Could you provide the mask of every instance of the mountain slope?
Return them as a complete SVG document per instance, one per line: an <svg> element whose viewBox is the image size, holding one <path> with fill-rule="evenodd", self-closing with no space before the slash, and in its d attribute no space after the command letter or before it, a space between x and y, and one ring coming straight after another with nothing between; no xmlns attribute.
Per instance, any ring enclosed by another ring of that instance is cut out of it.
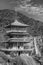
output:
<svg viewBox="0 0 43 65"><path fill-rule="evenodd" d="M9 24L15 20L15 16L16 17L19 19L17 20L26 24L30 25L29 29L28 27L28 32L32 35L41 35L43 32L43 23L37 20L35 20L32 18L26 16L18 12L17 11L17 15L16 12L14 10L4 9L5 10L0 10L0 27L3 27L2 30L4 27L5 26Z"/></svg>

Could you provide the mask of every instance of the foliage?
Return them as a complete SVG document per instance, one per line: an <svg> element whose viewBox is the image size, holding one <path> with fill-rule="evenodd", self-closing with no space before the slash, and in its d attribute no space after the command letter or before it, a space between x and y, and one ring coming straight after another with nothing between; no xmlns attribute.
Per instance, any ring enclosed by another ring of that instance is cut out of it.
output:
<svg viewBox="0 0 43 65"><path fill-rule="evenodd" d="M0 10L0 34L1 32L0 37L0 43L3 39L4 42L6 39L6 37L4 35L6 32L5 26L13 22L15 19L16 17L18 20L18 21L26 24L29 25L28 29L27 30L30 35L35 36L39 35L43 35L43 23L39 21L35 20L32 18L30 18L18 12L17 13L13 10L5 9L4 10ZM2 40L1 41L1 39L2 39Z"/></svg>

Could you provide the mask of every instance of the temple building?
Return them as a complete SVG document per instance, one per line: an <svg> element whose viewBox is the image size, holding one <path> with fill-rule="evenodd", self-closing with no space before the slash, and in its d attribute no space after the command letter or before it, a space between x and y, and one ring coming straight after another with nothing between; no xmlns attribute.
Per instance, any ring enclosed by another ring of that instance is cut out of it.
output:
<svg viewBox="0 0 43 65"><path fill-rule="evenodd" d="M6 34L5 34L8 38L7 42L4 42L5 48L1 49L4 51L8 51L13 52L11 51L16 52L16 51L19 52L27 52L32 51L32 48L29 48L29 45L32 46L28 43L30 43L31 39L33 39L33 36L32 38L28 32L27 31L27 27L28 29L29 25L22 23L21 23L17 20L14 21L14 22L4 28L6 28ZM32 41L31 45L33 43ZM26 45L26 44L27 44L28 45ZM27 49L26 47L27 46Z"/></svg>

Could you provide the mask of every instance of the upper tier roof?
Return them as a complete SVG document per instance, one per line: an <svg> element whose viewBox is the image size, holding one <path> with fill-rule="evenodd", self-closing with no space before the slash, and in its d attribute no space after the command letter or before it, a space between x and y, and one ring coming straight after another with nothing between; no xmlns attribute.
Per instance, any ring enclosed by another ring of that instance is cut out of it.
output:
<svg viewBox="0 0 43 65"><path fill-rule="evenodd" d="M11 24L11 25L16 26L29 26L29 25L22 23L18 22L18 20L16 20L12 23Z"/></svg>

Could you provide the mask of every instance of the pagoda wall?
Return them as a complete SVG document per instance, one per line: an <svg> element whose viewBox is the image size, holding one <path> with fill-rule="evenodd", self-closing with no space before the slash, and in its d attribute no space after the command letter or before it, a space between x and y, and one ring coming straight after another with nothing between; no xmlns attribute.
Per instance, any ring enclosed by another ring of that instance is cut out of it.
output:
<svg viewBox="0 0 43 65"><path fill-rule="evenodd" d="M12 27L8 28L10 27L6 28L6 31L10 31L19 32L27 32L27 27L20 27L16 26L18 27Z"/></svg>

